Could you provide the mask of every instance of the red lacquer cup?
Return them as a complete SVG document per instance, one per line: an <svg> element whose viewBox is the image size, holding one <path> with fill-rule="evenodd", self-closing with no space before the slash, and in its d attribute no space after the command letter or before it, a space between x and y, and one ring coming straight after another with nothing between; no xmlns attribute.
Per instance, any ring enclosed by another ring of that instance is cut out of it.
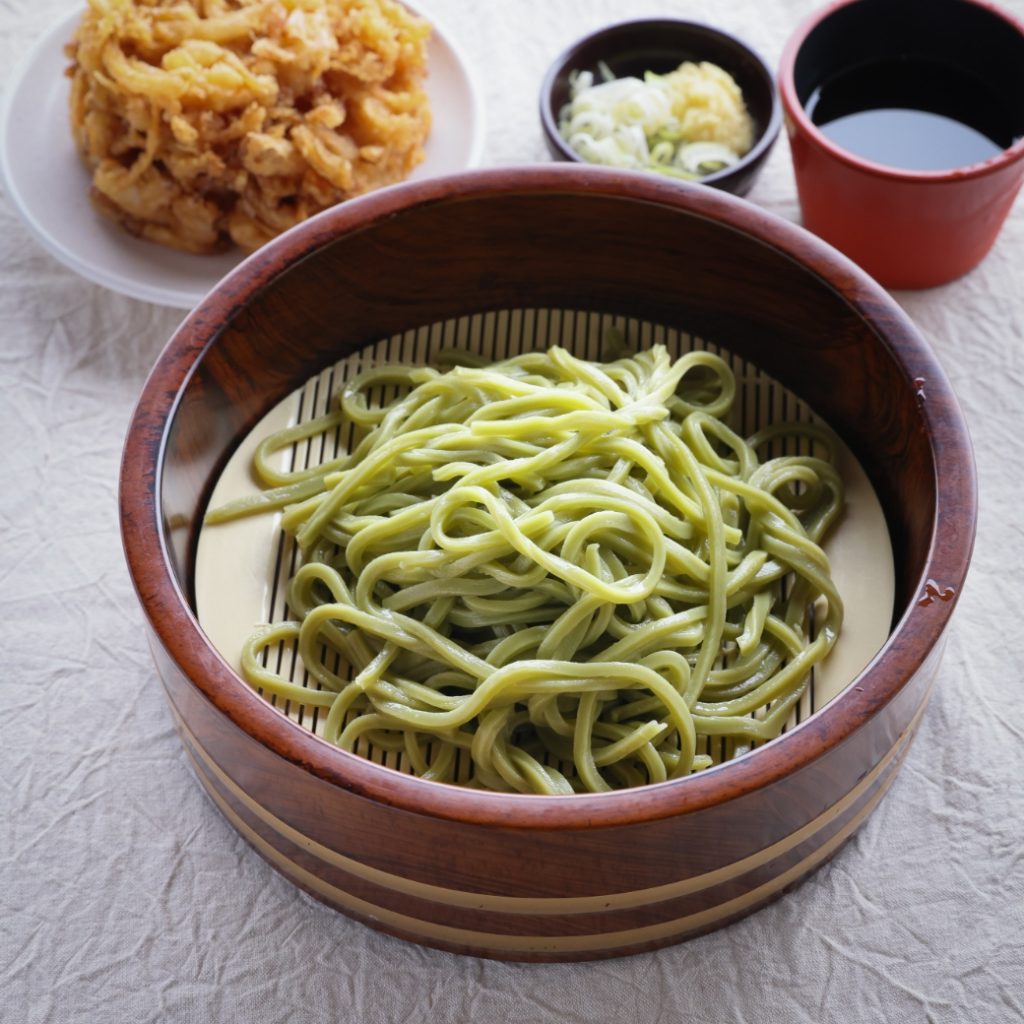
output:
<svg viewBox="0 0 1024 1024"><path fill-rule="evenodd" d="M1024 21L980 0L840 0L809 16L790 38L782 55L779 77L786 126L805 227L843 251L888 288L923 288L946 283L976 267L992 246L1024 180ZM831 77L859 64L896 56L952 63L988 82L1019 114L1020 121L1013 129L1014 143L989 160L948 171L904 170L872 162L837 147L812 121L804 108L814 91Z"/></svg>

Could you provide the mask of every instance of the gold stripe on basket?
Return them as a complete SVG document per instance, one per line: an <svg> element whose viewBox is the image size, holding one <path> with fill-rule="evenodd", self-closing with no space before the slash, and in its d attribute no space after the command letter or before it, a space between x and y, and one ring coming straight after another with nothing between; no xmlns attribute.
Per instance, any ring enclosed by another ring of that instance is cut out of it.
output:
<svg viewBox="0 0 1024 1024"><path fill-rule="evenodd" d="M899 751L893 770L861 810L830 839L792 867L769 881L739 896L710 908L669 921L625 930L578 935L538 936L494 933L459 928L408 916L361 899L333 885L289 859L241 819L212 785L204 787L218 808L240 834L284 875L303 887L355 916L393 930L418 941L503 954L542 954L605 953L653 943L667 943L699 929L707 929L754 908L769 899L828 859L864 821L888 790L909 748L909 728L883 760L888 763L895 751ZM186 747L186 751L199 777L203 778L203 769Z"/></svg>
<svg viewBox="0 0 1024 1024"><path fill-rule="evenodd" d="M886 754L847 794L805 825L762 850L710 872L649 888L584 897L513 897L453 889L422 882L383 871L330 849L284 822L238 786L214 761L171 704L172 713L183 736L210 774L244 807L281 837L328 864L371 884L430 902L467 909L536 916L629 910L693 894L739 877L784 855L828 827L860 799L901 753L901 744L908 743L924 712L934 681L934 674L921 704L911 721ZM277 851L281 862L293 863ZM296 872L305 870L294 864Z"/></svg>

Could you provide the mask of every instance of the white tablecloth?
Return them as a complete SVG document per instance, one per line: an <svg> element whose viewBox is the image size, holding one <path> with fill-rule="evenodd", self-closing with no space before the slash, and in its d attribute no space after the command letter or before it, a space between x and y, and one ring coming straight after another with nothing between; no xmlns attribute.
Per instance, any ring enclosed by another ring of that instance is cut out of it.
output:
<svg viewBox="0 0 1024 1024"><path fill-rule="evenodd" d="M344 918L300 893L268 867L221 818L189 774L152 666L118 538L116 481L123 432L146 373L182 314L123 298L77 278L35 244L4 198L0 202L0 640L9 657L0 674L0 1019L16 1024L90 1022L267 1021L450 1022L760 1021L1008 1022L1024 1020L1024 685L1022 671L1024 584L1024 199L1018 203L993 252L975 272L947 287L896 296L934 346L962 401L974 437L981 486L981 518L973 569L959 605L937 689L899 780L852 842L799 889L739 924L673 949L595 964L532 966L474 960L405 944ZM747 38L775 66L788 33L818 0L428 0L476 65L488 112L487 164L546 160L535 111L538 84L549 61L581 32L628 16L667 13L714 22ZM67 6L66 0L5 0L0 5L0 76ZM787 145L782 138L749 200L792 220L799 217ZM1022 16L1024 0L1006 0Z"/></svg>

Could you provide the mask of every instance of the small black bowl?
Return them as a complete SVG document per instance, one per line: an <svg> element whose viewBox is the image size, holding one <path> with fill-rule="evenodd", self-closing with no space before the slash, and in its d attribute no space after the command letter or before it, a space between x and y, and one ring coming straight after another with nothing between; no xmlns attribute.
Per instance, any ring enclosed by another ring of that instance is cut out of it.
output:
<svg viewBox="0 0 1024 1024"><path fill-rule="evenodd" d="M558 124L560 111L569 102L571 72L589 70L599 79L598 62L604 62L616 77L633 76L642 77L645 71L667 73L684 61L711 61L731 74L740 88L755 125L755 143L738 163L700 179L702 183L743 196L749 191L780 131L781 107L774 76L762 59L742 41L720 30L703 24L673 19L643 19L612 25L586 36L565 50L552 64L543 81L540 98L540 116L547 146L554 159L585 162L560 135Z"/></svg>

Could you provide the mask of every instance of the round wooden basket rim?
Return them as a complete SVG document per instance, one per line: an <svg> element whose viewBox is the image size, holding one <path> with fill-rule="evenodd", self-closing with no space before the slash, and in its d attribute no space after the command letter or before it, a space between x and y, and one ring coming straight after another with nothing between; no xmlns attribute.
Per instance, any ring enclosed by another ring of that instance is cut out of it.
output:
<svg viewBox="0 0 1024 1024"><path fill-rule="evenodd" d="M974 459L966 424L947 378L927 343L894 300L851 261L806 231L744 201L704 186L669 183L640 174L570 164L475 171L397 186L342 204L288 231L247 259L224 279L177 328L148 377L127 432L120 479L121 530L127 561L142 607L159 642L197 690L241 730L279 756L337 787L402 810L467 822L513 828L568 829L623 826L696 811L761 790L802 769L845 740L890 702L923 664L943 634L965 578L973 546L977 513ZM422 780L338 749L287 718L247 686L207 640L173 574L163 535L159 498L167 427L195 365L232 317L290 267L348 233L365 230L412 207L512 194L585 194L652 203L716 222L752 237L798 263L844 299L890 349L910 380L927 379L927 401L919 404L931 442L936 492L928 559L908 607L877 656L840 695L793 730L753 752L684 779L609 793L551 797L488 792ZM921 601L931 581L953 592L951 600Z"/></svg>

